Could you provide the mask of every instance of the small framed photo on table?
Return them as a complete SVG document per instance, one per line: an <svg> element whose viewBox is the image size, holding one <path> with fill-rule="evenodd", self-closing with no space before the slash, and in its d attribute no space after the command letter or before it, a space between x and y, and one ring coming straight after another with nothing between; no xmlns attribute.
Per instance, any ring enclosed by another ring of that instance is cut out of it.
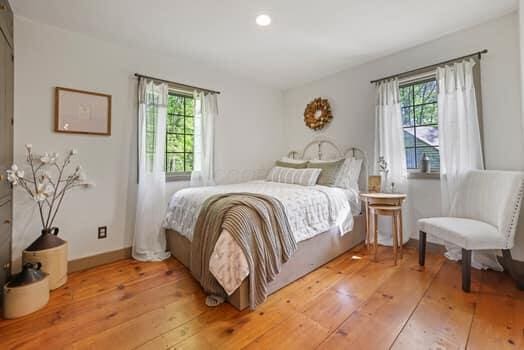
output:
<svg viewBox="0 0 524 350"><path fill-rule="evenodd" d="M379 193L381 190L381 176L369 176L368 179L368 192L371 193Z"/></svg>
<svg viewBox="0 0 524 350"><path fill-rule="evenodd" d="M55 87L55 131L65 133L87 134L98 135L111 135L111 95L60 87Z"/></svg>

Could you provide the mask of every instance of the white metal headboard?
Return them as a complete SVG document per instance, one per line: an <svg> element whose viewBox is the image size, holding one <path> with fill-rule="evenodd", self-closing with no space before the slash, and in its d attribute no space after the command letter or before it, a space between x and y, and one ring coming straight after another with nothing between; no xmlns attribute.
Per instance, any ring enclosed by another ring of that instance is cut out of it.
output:
<svg viewBox="0 0 524 350"><path fill-rule="evenodd" d="M323 138L319 138L312 141L305 146L302 152L294 151L290 151L287 156L294 159L315 160L321 160L338 159L348 157L353 157L357 159L362 159L362 166L359 178L359 189L364 192L368 192L368 162L366 153L361 149L357 147L350 147L343 151L341 149L336 143L331 140ZM313 157L310 156L313 151Z"/></svg>

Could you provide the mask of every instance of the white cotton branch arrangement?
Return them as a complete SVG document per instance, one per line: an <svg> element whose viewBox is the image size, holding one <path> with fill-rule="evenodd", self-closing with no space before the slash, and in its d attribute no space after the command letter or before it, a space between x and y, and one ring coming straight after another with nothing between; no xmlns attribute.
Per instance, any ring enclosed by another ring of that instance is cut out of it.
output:
<svg viewBox="0 0 524 350"><path fill-rule="evenodd" d="M7 172L7 179L14 187L18 187L24 190L38 205L42 226L44 230L50 229L61 206L64 197L67 192L76 188L87 188L92 187L95 185L87 181L87 178L81 166L77 166L71 173L65 174L71 164L71 159L77 155L77 151L74 149L70 150L61 163L59 153L44 153L42 156L38 157L33 154L31 144L26 144L26 150L27 156L26 160L29 169L25 171L21 169L14 163Z"/></svg>
<svg viewBox="0 0 524 350"><path fill-rule="evenodd" d="M379 156L379 158L377 162L377 165L380 173L384 173L384 174L386 177L389 172L389 167L387 162L384 157L385 156Z"/></svg>

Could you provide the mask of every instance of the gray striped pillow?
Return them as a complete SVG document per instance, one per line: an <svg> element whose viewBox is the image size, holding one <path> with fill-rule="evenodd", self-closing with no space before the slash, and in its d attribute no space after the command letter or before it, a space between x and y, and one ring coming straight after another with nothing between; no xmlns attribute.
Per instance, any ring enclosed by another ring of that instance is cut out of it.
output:
<svg viewBox="0 0 524 350"><path fill-rule="evenodd" d="M306 186L310 186L315 185L320 174L321 170L316 168L298 169L281 167L273 167L268 175L267 180L268 181L283 183L294 184Z"/></svg>

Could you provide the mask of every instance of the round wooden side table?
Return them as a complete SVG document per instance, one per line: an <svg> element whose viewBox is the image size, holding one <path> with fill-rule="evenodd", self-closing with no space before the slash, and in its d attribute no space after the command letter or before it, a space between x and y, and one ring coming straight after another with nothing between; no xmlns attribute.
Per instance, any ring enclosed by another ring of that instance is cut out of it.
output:
<svg viewBox="0 0 524 350"><path fill-rule="evenodd" d="M395 259L395 265L397 262L397 248L399 248L402 256L403 234L402 211L402 203L407 197L407 195L402 193L362 193L360 198L365 202L366 224L366 239L365 243L368 248L371 240L371 227L373 227L373 233L374 259L377 260L378 243L377 239L378 234L377 215L383 215L392 217L393 225L393 244ZM374 212L370 213L373 208Z"/></svg>

